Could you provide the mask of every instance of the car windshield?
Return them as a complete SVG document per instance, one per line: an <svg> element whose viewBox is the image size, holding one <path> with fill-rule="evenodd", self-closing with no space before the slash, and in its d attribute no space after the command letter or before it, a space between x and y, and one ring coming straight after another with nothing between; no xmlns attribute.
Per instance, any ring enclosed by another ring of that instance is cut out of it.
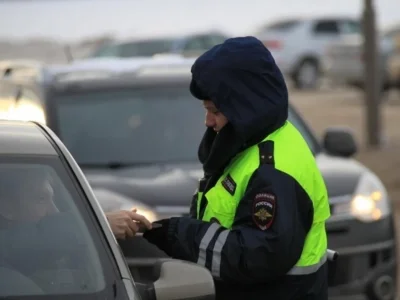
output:
<svg viewBox="0 0 400 300"><path fill-rule="evenodd" d="M35 299L45 296L52 296L48 299L91 299L95 297L106 298L105 293L111 292L107 287L106 273L99 249L101 244L92 236L89 223L84 215L85 207L84 202L60 160L56 157L8 157L0 157L0 298L15 299Z"/></svg>
<svg viewBox="0 0 400 300"><path fill-rule="evenodd" d="M197 147L204 131L204 113L200 102L193 99L187 90L180 89L165 89L154 89L103 91L64 95L57 98L58 133L61 138L79 164L87 165L118 164L139 164L152 162L197 161Z"/></svg>
<svg viewBox="0 0 400 300"><path fill-rule="evenodd" d="M103 91L61 95L54 99L57 104L58 128L58 134L80 165L134 165L150 163L187 162L197 162L197 152L199 143L205 130L204 119L204 111L200 102L195 100L190 94L186 86L177 88L155 88L119 91ZM300 121L291 113L290 118L306 137L307 141L312 145L312 138Z"/></svg>

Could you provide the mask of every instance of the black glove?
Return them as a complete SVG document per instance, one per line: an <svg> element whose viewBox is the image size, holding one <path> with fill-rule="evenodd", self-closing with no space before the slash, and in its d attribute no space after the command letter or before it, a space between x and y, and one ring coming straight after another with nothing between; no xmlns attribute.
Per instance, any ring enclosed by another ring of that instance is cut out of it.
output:
<svg viewBox="0 0 400 300"><path fill-rule="evenodd" d="M144 238L149 242L155 245L161 250L165 252L168 256L171 256L171 248L169 244L168 237L170 219L163 219L152 223L155 224L159 224L162 226L148 230L143 233L143 238Z"/></svg>

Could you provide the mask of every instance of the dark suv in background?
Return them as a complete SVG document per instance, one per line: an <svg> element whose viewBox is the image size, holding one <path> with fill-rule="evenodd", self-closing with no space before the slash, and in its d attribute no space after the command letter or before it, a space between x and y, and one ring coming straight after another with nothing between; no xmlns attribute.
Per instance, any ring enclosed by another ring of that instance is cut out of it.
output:
<svg viewBox="0 0 400 300"><path fill-rule="evenodd" d="M192 59L174 59L168 60L138 59L80 63L63 66L44 67L37 69L38 76L13 76L12 71L0 83L0 103L4 103L2 117L32 119L44 122L59 136L83 170L104 210L136 207L151 220L188 213L190 200L199 179L203 174L197 158L197 147L204 131L204 113L199 102L194 100L188 89ZM327 224L329 249L337 250L340 254L334 273L331 268L329 282L331 299L394 299L396 287L396 246L392 203L382 182L373 172L352 158L357 148L351 132L338 128L329 128L320 143L294 108L290 105L289 120L300 130L314 154L325 179L329 195L332 215ZM33 74L33 70L19 73Z"/></svg>

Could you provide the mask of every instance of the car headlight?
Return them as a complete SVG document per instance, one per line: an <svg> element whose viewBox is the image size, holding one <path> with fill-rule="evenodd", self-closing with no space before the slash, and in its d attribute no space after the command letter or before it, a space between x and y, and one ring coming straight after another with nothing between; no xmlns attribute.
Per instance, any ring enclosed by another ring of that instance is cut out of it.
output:
<svg viewBox="0 0 400 300"><path fill-rule="evenodd" d="M104 212L109 212L121 210L128 210L137 209L137 213L144 216L151 222L157 221L158 217L156 213L148 206L139 201L114 192L106 189L97 188L99 189L92 189L98 201Z"/></svg>
<svg viewBox="0 0 400 300"><path fill-rule="evenodd" d="M387 216L391 213L391 207L389 201L387 192L384 186L378 177L372 173L369 172L362 175L359 181L354 194L350 201L335 204L334 215L351 215L361 221L368 222L376 221Z"/></svg>

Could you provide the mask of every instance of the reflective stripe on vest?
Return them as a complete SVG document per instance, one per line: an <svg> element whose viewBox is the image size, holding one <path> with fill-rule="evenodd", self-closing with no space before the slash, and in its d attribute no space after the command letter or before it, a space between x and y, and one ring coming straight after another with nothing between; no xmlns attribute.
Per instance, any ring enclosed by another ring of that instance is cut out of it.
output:
<svg viewBox="0 0 400 300"><path fill-rule="evenodd" d="M274 164L275 168L295 178L312 200L314 209L314 217L312 226L307 235L301 256L297 263L287 274L292 275L306 275L317 271L326 261L327 239L325 227L325 220L329 218L330 212L326 187L315 160L308 146L300 133L289 121L286 124L263 140L263 142L269 140L274 142ZM214 235L219 234L213 249L212 264L212 274L218 278L221 260L221 252L230 230L217 231L221 226L228 229L232 227L237 207L245 192L250 179L254 172L260 165L260 155L258 145L254 145L238 154L225 169L223 174L212 189L206 192L205 196L208 201L202 220L210 222L214 218L218 223L212 224L201 242L198 263L205 266L205 252ZM232 196L221 183L228 175L236 184L235 192ZM197 217L199 217L199 210L202 193L198 193ZM293 157L291 148L296 146L297 157ZM298 160L302 161L302 169L297 165Z"/></svg>

